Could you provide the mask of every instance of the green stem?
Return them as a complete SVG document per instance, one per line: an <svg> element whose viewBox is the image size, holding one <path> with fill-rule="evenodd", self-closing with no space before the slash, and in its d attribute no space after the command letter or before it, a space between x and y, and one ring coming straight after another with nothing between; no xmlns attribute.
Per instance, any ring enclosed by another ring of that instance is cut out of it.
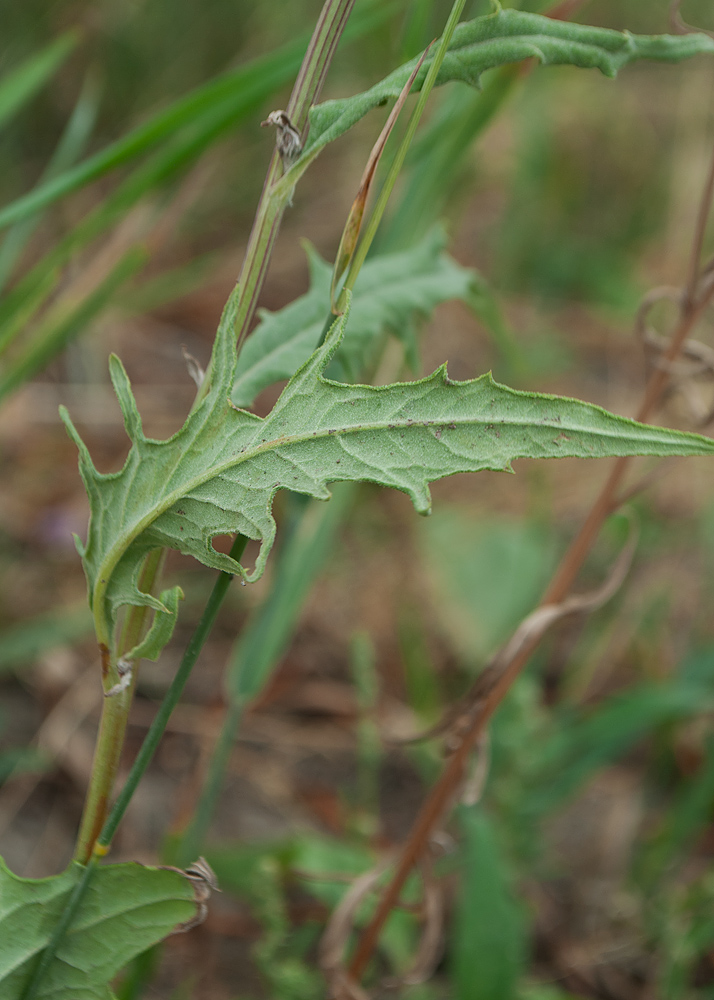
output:
<svg viewBox="0 0 714 1000"><path fill-rule="evenodd" d="M237 348L239 352L251 324L283 213L291 194L276 195L271 188L284 172L277 150L273 155L239 279L240 297L236 321ZM326 0L317 24L286 109L288 116L305 142L309 109L317 100L338 42L356 0Z"/></svg>
<svg viewBox="0 0 714 1000"><path fill-rule="evenodd" d="M75 854L75 860L86 863L105 818L120 758L133 691L133 687L105 700L90 784ZM269 260L289 195L277 196L272 191L275 181L282 173L282 163L276 150L272 158L257 211L236 292L238 296L238 312L236 322L238 350L248 331L267 271ZM295 126L305 136L309 109L318 97L333 55L356 0L326 0L302 64L286 110ZM138 622L141 631L144 625L147 608L132 608L128 613L129 620ZM194 408L204 396L210 383L209 371L194 402ZM119 655L132 647L121 642ZM109 669L115 682L115 664L109 664Z"/></svg>
<svg viewBox="0 0 714 1000"><path fill-rule="evenodd" d="M395 184L404 164L405 159L431 92L435 84L442 64L465 4L465 0L455 0L436 53L428 71L415 108L409 121L405 134L394 158L362 239L351 261L336 312L342 312L346 305L346 292L353 289L358 275L371 246Z"/></svg>
<svg viewBox="0 0 714 1000"><path fill-rule="evenodd" d="M238 353L250 329L285 209L292 197L292 191L276 192L275 185L283 173L283 165L276 148L270 163L236 288L238 301L235 323L237 349ZM336 48L356 0L326 0L310 42L286 109L288 116L304 142L307 134L309 108L317 101ZM210 386L210 367L196 397L195 406L203 399Z"/></svg>
<svg viewBox="0 0 714 1000"><path fill-rule="evenodd" d="M149 729L127 779L95 844L94 852L103 857L108 851L115 832L134 793L159 743L169 719L180 698L191 671L212 628L233 576L223 571L216 581L198 624L184 652L181 663ZM240 560L248 540L244 535L237 535L229 554L236 561Z"/></svg>
<svg viewBox="0 0 714 1000"><path fill-rule="evenodd" d="M108 853L113 837L134 793L158 746L170 716L181 697L186 683L212 628L233 576L223 571L216 581L199 623L186 648L179 667L147 733L126 782L98 836L82 873L63 912L50 941L41 956L29 983L21 996L21 1000L34 1000L43 979L76 913L89 885L92 873L100 858ZM241 559L247 540L245 536L237 535L229 554L236 560Z"/></svg>
<svg viewBox="0 0 714 1000"><path fill-rule="evenodd" d="M91 774L76 846L74 859L85 865L90 857L94 843L106 819L111 794L118 770L138 669L138 661L133 666L133 674L130 686L125 690L103 700L101 719ZM128 611L119 644L119 656L136 646L143 635L150 609L144 606L131 606ZM139 581L139 589L148 594L154 590L163 562L164 550L156 549L146 557ZM110 663L103 662L103 685L105 692L119 678Z"/></svg>
<svg viewBox="0 0 714 1000"><path fill-rule="evenodd" d="M210 761L208 774L191 819L179 839L176 863L180 863L195 856L205 836L217 802L230 753L243 711L243 702L234 696L228 708ZM393 163L362 241L355 255L359 257L358 265L354 269L354 258L344 286L352 288L360 268L368 252L412 140L464 6L466 0L456 0L434 59L423 85L417 105L411 117L407 131ZM320 340L321 345L336 318L331 312L326 319Z"/></svg>

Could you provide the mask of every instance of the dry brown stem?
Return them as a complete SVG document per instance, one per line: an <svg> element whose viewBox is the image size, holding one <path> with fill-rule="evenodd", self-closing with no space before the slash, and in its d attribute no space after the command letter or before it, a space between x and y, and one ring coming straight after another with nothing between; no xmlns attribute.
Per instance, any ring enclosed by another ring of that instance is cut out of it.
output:
<svg viewBox="0 0 714 1000"><path fill-rule="evenodd" d="M387 916L396 905L407 877L422 855L461 783L467 759L488 722L533 653L545 629L534 627L531 635L526 635L517 643L515 634L503 650L499 672L488 690L480 697L459 745L448 760L440 778L425 801L404 847L392 880L387 887L373 918L360 939L349 969L353 982L360 979L372 954ZM642 422L648 421L661 399L669 381L667 366L675 361L693 329L714 296L714 288L700 262L703 241L714 188L714 150L697 217L686 286L681 295L680 315L667 349L663 354L664 364L651 371L636 419ZM578 534L564 556L534 616L551 613L548 608L562 606L606 518L614 508L616 497L631 460L623 457L616 461L605 484ZM507 648L511 653L510 661L504 654Z"/></svg>

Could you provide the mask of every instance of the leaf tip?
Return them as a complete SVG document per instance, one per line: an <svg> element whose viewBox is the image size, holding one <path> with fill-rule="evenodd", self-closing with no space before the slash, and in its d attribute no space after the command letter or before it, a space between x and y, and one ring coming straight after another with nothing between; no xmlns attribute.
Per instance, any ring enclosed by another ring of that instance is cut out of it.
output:
<svg viewBox="0 0 714 1000"><path fill-rule="evenodd" d="M109 358L109 369L112 382L122 414L126 431L133 442L142 436L142 425L128 375L122 362L116 354L112 353Z"/></svg>

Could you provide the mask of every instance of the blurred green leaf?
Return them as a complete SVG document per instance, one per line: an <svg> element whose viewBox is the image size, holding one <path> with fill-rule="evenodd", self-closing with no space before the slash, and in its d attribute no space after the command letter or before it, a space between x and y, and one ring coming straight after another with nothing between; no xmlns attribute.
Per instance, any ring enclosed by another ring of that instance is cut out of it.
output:
<svg viewBox="0 0 714 1000"><path fill-rule="evenodd" d="M687 779L667 810L660 829L641 853L637 867L646 888L650 889L663 879L674 864L684 858L685 854L693 845L694 838L704 830L712 817L712 804L714 800L714 739L710 738L706 745L704 758L696 772Z"/></svg>
<svg viewBox="0 0 714 1000"><path fill-rule="evenodd" d="M0 127L10 120L12 116L40 90L59 68L78 43L78 35L74 32L67 32L40 51L27 59L18 67L6 74L0 82Z"/></svg>
<svg viewBox="0 0 714 1000"><path fill-rule="evenodd" d="M412 368L418 367L411 322L414 315L429 316L438 304L451 299L468 299L474 280L473 272L460 266L444 252L445 237L442 231L435 230L409 251L369 258L360 272L351 305L349 332L340 345L329 374L354 379L369 361L381 333L387 328L406 343ZM272 314L262 310L260 324L246 342L239 355L232 397L237 406L248 406L261 390L279 380L289 378L307 360L319 343L329 309L332 268L307 245L311 290L280 311Z"/></svg>
<svg viewBox="0 0 714 1000"><path fill-rule="evenodd" d="M99 90L94 75L90 73L87 77L73 111L47 167L42 176L42 182L47 181L71 166L84 150L94 125L99 103ZM27 218L18 223L7 232L0 247L0 292L4 288L21 253L35 229L39 220L37 216Z"/></svg>
<svg viewBox="0 0 714 1000"><path fill-rule="evenodd" d="M508 636L521 619L535 606L555 561L554 536L538 524L485 515L474 516L461 509L444 507L420 527L419 534L425 569L432 583L434 599L443 624L456 648L465 662L474 665L484 662Z"/></svg>
<svg viewBox="0 0 714 1000"><path fill-rule="evenodd" d="M0 751L0 784L4 783L9 777L29 772L42 773L52 766L47 756L39 749L35 747L19 747Z"/></svg>
<svg viewBox="0 0 714 1000"><path fill-rule="evenodd" d="M401 610L398 626L399 644L405 679L407 703L418 714L425 725L431 725L436 722L443 707L443 699L440 692L439 683L434 664L429 651L428 637L420 611L417 607L406 606Z"/></svg>
<svg viewBox="0 0 714 1000"><path fill-rule="evenodd" d="M286 649L307 595L334 544L337 530L346 512L354 501L354 486L343 482L332 489L332 502L327 506L296 496L292 499L294 522L284 525L286 535L281 544L274 569L274 580L269 594L244 627L232 653L227 676L227 685L232 699L243 704L256 696L266 683L272 670Z"/></svg>
<svg viewBox="0 0 714 1000"><path fill-rule="evenodd" d="M380 243L381 247L392 250L410 246L427 231L434 217L441 214L446 204L453 199L454 189L463 177L467 153L475 139L484 131L504 102L518 77L518 67L506 66L489 75L481 91L477 93L463 85L458 85L446 93L434 114L413 144L407 161L408 171L404 190L398 207L393 213L387 238Z"/></svg>
<svg viewBox="0 0 714 1000"><path fill-rule="evenodd" d="M0 228L33 214L74 190L83 187L114 169L128 164L186 128L202 128L206 119L222 118L220 126L214 121L212 127L221 131L243 119L297 72L309 37L305 33L285 45L238 68L227 72L193 90L82 163L12 202L0 211ZM342 35L342 43L358 38L390 15L393 7L386 3L362 4Z"/></svg>
<svg viewBox="0 0 714 1000"><path fill-rule="evenodd" d="M42 369L55 354L82 331L107 305L121 286L142 267L148 257L146 251L141 245L127 252L117 263L90 294L75 306L58 310L59 314L50 313L20 353L9 362L0 375L0 401Z"/></svg>
<svg viewBox="0 0 714 1000"><path fill-rule="evenodd" d="M19 666L29 665L46 651L60 645L70 644L91 634L92 630L92 616L85 603L79 605L71 605L56 612L37 616L9 627L0 633L0 674L7 672Z"/></svg>
<svg viewBox="0 0 714 1000"><path fill-rule="evenodd" d="M634 744L660 726L704 712L710 712L714 706L714 691L709 687L683 680L638 685L621 695L612 698L594 710L563 713L551 739L539 749L542 778L538 784L524 790L523 810L545 814L553 809L582 786L595 771L621 756Z"/></svg>
<svg viewBox="0 0 714 1000"><path fill-rule="evenodd" d="M454 1000L510 1000L515 994L526 956L526 924L523 911L512 895L508 870L501 853L493 826L482 809L461 807L459 811L459 824L463 836L462 857L454 922L449 943L449 960L454 991Z"/></svg>
<svg viewBox="0 0 714 1000"><path fill-rule="evenodd" d="M72 191L76 190L147 153L183 129L200 126L205 117L213 115L219 106L227 108L229 101L234 123L297 72L306 42L300 38L274 52L254 60L247 65L226 73L194 90L91 157L12 202L0 211L0 228L31 215Z"/></svg>

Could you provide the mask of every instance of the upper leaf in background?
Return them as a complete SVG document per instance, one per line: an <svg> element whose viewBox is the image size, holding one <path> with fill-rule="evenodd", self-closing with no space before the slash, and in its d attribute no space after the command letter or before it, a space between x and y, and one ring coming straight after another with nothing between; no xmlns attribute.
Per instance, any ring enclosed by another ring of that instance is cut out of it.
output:
<svg viewBox="0 0 714 1000"><path fill-rule="evenodd" d="M545 65L568 64L583 68L596 68L609 77L614 77L620 68L635 60L644 58L668 61L678 61L699 53L714 53L714 39L702 34L645 36L566 22L498 6L493 13L459 25L438 76L437 85L457 80L478 88L481 74L488 69L534 57ZM317 105L310 111L310 131L304 157L285 175L283 183L289 188L322 148L342 135L372 109L388 100L398 97L418 60L412 59L367 91L349 98L327 101ZM413 88L419 90L427 74L432 57L427 57L417 76Z"/></svg>
<svg viewBox="0 0 714 1000"><path fill-rule="evenodd" d="M473 272L460 266L444 252L445 235L436 229L410 251L368 258L360 274L352 300L349 330L336 353L334 362L349 379L362 371L374 342L386 328L407 342L411 367L418 367L409 323L414 315L427 316L442 302L454 299L469 300L474 280ZM239 356L232 396L237 406L249 406L261 390L281 379L287 379L306 361L319 342L329 310L332 269L310 246L306 245L310 270L310 290L280 311L273 313L262 311L260 324L246 342Z"/></svg>
<svg viewBox="0 0 714 1000"><path fill-rule="evenodd" d="M214 568L255 580L262 574L276 531L271 502L280 488L328 500L328 482L370 481L405 491L421 514L430 512L429 483L457 472L510 469L511 460L520 457L600 457L630 455L713 454L714 441L702 436L642 425L580 401L511 390L495 383L489 374L465 383L449 380L445 365L423 380L382 387L344 385L322 377L340 343L348 313L336 321L325 343L293 377L270 414L263 419L230 404L236 360L233 326L237 299L235 292L224 312L215 343L212 364L214 374L208 394L173 437L163 442L146 438L126 372L117 357L111 358L111 373L132 445L123 469L117 474L100 474L65 410L62 416L80 451L80 469L90 501L91 516L86 547L80 544L98 640L111 648L117 609L126 603L166 610L156 599L138 589L137 578L144 555L157 547L175 548ZM212 546L213 537L236 532L263 542L252 573Z"/></svg>
<svg viewBox="0 0 714 1000"><path fill-rule="evenodd" d="M107 985L127 962L163 938L180 924L194 918L196 911L193 887L183 875L177 872L128 863L98 867L72 924L61 944L37 994L40 1000L111 1000L112 995ZM83 871L82 865L74 864L60 875L37 880L18 878L0 860L0 994L4 1000L19 1000L39 954L47 945L71 893Z"/></svg>

